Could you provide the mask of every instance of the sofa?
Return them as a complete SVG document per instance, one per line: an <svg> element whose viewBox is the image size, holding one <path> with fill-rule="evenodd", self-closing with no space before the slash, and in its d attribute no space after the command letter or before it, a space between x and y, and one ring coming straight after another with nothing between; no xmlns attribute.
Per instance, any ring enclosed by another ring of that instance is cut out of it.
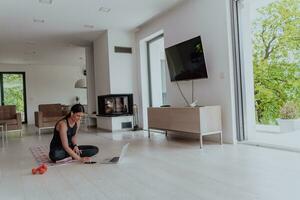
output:
<svg viewBox="0 0 300 200"><path fill-rule="evenodd" d="M7 131L20 131L20 136L22 136L22 126L21 113L17 113L16 110L16 105L4 105L0 106L0 124L5 124L7 128Z"/></svg>
<svg viewBox="0 0 300 200"><path fill-rule="evenodd" d="M40 135L41 131L41 129L45 129L54 128L56 122L65 116L67 112L64 108L64 106L60 104L40 104L38 107L38 111L35 112L35 126L37 127L39 135Z"/></svg>

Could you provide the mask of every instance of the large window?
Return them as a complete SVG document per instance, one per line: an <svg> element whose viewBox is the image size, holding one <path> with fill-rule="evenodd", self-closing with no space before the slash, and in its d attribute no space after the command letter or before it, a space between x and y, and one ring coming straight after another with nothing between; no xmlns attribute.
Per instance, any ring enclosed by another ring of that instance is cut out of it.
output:
<svg viewBox="0 0 300 200"><path fill-rule="evenodd" d="M245 129L249 141L264 143L291 148L300 148L300 109L300 8L300 4L299 0L244 0L238 2L237 13L239 36L242 73L242 81L244 108Z"/></svg>
<svg viewBox="0 0 300 200"><path fill-rule="evenodd" d="M22 122L27 122L26 107L26 103L25 82L25 73L21 72L0 72L0 104L3 105L16 105L16 110L21 113Z"/></svg>

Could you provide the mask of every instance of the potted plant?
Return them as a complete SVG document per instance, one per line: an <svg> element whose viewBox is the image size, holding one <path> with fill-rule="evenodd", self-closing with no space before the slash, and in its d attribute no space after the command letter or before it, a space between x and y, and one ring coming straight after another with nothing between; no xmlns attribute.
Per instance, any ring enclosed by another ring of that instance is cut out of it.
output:
<svg viewBox="0 0 300 200"><path fill-rule="evenodd" d="M300 121L298 118L297 120L298 110L298 105L292 102L288 102L284 104L280 110L280 119L277 119L280 129L280 132L291 132L299 128L300 128Z"/></svg>

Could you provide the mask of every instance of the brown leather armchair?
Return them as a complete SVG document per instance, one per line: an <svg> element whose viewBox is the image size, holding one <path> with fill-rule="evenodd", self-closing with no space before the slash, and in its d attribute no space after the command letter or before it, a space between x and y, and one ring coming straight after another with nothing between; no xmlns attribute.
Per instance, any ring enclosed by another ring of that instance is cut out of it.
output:
<svg viewBox="0 0 300 200"><path fill-rule="evenodd" d="M0 123L5 123L7 127L7 131L20 131L20 136L22 136L22 126L21 113L16 113L16 106L14 105L2 105L4 106L0 106Z"/></svg>
<svg viewBox="0 0 300 200"><path fill-rule="evenodd" d="M45 129L54 128L55 125L57 121L64 117L66 113L63 109L62 105L60 104L42 104L38 106L39 111L35 112L35 125L38 129L38 132L40 135L41 129Z"/></svg>

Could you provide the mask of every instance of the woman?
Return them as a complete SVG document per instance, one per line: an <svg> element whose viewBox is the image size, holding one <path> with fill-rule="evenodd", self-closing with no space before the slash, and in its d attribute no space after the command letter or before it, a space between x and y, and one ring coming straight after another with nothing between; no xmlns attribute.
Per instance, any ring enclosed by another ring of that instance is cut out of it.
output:
<svg viewBox="0 0 300 200"><path fill-rule="evenodd" d="M89 162L91 161L90 157L98 153L98 147L89 145L83 145L77 146L77 134L79 129L81 117L84 115L84 107L80 104L73 105L69 114L65 117L57 122L54 129L54 134L52 140L50 144L50 150L49 155L50 159L54 162L61 160L70 156L74 159L83 162Z"/></svg>

